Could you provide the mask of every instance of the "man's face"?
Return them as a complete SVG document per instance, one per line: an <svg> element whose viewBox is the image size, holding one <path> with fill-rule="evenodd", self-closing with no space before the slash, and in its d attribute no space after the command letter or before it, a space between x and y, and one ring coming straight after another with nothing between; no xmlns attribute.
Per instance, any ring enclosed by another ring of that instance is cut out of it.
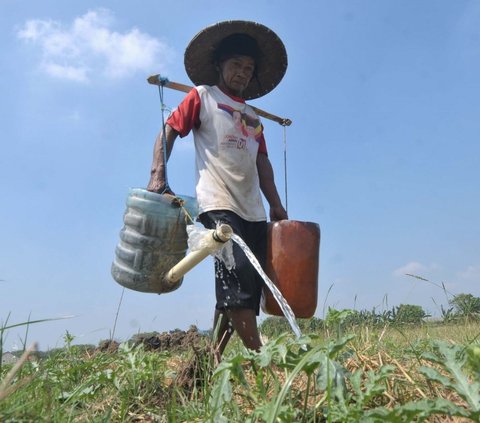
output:
<svg viewBox="0 0 480 423"><path fill-rule="evenodd" d="M220 75L219 86L226 91L241 98L244 91L248 86L255 70L255 60L249 56L242 56L238 55L227 59L220 64Z"/></svg>

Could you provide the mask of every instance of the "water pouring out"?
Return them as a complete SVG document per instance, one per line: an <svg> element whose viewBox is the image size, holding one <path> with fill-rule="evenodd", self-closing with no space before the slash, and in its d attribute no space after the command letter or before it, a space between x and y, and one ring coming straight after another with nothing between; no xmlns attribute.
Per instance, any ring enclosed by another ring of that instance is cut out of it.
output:
<svg viewBox="0 0 480 423"><path fill-rule="evenodd" d="M287 302L284 298L279 290L275 285L270 279L262 268L255 256L249 248L242 239L238 235L234 234L231 237L234 242L236 242L244 252L254 267L262 277L278 304L296 336L299 338L301 337L301 332L299 327L295 319L295 316L291 308Z"/></svg>

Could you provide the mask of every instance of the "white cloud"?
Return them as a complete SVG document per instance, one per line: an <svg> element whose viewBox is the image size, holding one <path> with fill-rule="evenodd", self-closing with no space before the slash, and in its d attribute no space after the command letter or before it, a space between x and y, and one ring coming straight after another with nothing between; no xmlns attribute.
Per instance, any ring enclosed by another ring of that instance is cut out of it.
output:
<svg viewBox="0 0 480 423"><path fill-rule="evenodd" d="M43 62L42 67L50 76L62 78L80 82L87 82L88 80L87 73L88 69L84 67L80 67L60 65L56 63Z"/></svg>
<svg viewBox="0 0 480 423"><path fill-rule="evenodd" d="M172 57L172 49L163 42L135 28L123 33L117 32L112 29L114 21L113 16L107 9L96 9L74 19L73 23L68 26L49 20L29 20L17 32L18 38L38 46L42 56L40 67L51 76L79 82L87 82L99 74L112 78L120 78L127 77L138 71L152 73L162 70Z"/></svg>
<svg viewBox="0 0 480 423"><path fill-rule="evenodd" d="M413 261L393 271L394 276L404 276L407 274L411 274L420 276L426 268L425 266L417 262Z"/></svg>
<svg viewBox="0 0 480 423"><path fill-rule="evenodd" d="M458 277L462 280L470 282L480 282L480 266L470 265L464 270L458 273Z"/></svg>
<svg viewBox="0 0 480 423"><path fill-rule="evenodd" d="M51 21L30 20L26 22L23 28L17 31L17 36L22 39L34 41L38 39L48 33L51 33L54 29L55 24Z"/></svg>
<svg viewBox="0 0 480 423"><path fill-rule="evenodd" d="M418 276L422 277L423 275L439 268L436 264L425 265L415 261L412 261L393 271L393 275L397 277L402 277L406 275L411 275Z"/></svg>

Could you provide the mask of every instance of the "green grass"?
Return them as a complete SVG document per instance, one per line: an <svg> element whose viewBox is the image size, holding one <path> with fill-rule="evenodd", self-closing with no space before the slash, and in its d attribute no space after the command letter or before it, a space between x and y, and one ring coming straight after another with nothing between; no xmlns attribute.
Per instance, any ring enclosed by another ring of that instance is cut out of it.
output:
<svg viewBox="0 0 480 423"><path fill-rule="evenodd" d="M178 353L146 351L142 345L122 344L117 351L100 351L71 345L72 337L66 337L65 348L53 351L44 358L26 361L2 389L9 390L0 403L0 421L11 422L36 421L69 422L134 422L145 421L168 422L349 422L478 421L480 417L480 324L472 321L442 324L367 326L343 327L345 316L339 315L329 325L297 340L288 333L278 334L270 333L268 341L260 353L247 352L237 341L231 344L219 366L214 367L206 340L204 346ZM4 383L13 366L3 366L0 376Z"/></svg>

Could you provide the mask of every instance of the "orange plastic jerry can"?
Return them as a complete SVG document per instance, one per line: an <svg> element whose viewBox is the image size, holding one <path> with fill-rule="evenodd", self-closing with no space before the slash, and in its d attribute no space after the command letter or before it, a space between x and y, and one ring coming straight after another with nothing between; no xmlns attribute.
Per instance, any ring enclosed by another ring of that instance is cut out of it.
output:
<svg viewBox="0 0 480 423"><path fill-rule="evenodd" d="M286 220L268 223L267 240L267 256L265 272L280 291L297 318L309 318L314 315L317 305L319 262L320 228L317 223ZM263 292L262 310L269 315L283 316L282 310L266 285Z"/></svg>

